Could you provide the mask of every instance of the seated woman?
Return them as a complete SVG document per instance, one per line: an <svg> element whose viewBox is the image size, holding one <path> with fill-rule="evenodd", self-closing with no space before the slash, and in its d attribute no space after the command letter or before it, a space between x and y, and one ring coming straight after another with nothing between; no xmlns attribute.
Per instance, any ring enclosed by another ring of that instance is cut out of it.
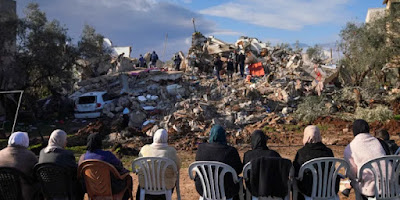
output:
<svg viewBox="0 0 400 200"><path fill-rule="evenodd" d="M353 131L354 139L346 147L344 151L344 159L349 163L350 167L348 174L351 181L351 185L346 185L347 189L346 195L353 186L362 193L362 199L368 199L368 197L375 197L375 179L372 172L367 172L363 174L362 182L357 182L358 176L358 172L363 165L370 160L381 157L386 155L385 151L379 140L374 137L369 133L370 129L368 123L364 120L358 119L353 122Z"/></svg>
<svg viewBox="0 0 400 200"><path fill-rule="evenodd" d="M266 144L267 144L267 139L269 139L269 137L265 135L263 131L259 130L257 130L252 133L251 138L251 144L252 150L245 152L243 160L243 164L245 165L252 160L262 157L269 157L269 158L273 157L277 158L281 158L281 156L275 151L268 148ZM246 181L246 186L249 191L253 191L251 189L251 185L250 181Z"/></svg>
<svg viewBox="0 0 400 200"><path fill-rule="evenodd" d="M153 138L153 143L142 147L139 153L139 157L162 157L170 159L174 161L179 171L181 164L180 160L174 147L168 146L168 132L164 129L159 129L154 133ZM173 189L175 186L177 175L169 168L167 168L166 175L166 181L165 179L167 189ZM146 195L146 199L165 199L165 195ZM139 174L139 184L144 185L143 177ZM137 200L140 198L140 190L138 189L136 196Z"/></svg>
<svg viewBox="0 0 400 200"><path fill-rule="evenodd" d="M49 139L47 147L41 150L39 158L39 163L53 163L66 168L70 170L73 180L72 184L73 188L73 194L78 198L83 199L83 193L79 183L75 175L77 172L77 166L73 152L65 149L67 142L67 134L63 130L57 129L52 132Z"/></svg>
<svg viewBox="0 0 400 200"><path fill-rule="evenodd" d="M100 134L98 133L94 133L88 136L87 149L86 153L81 156L79 160L79 164L86 160L93 159L100 160L108 163L114 166L121 175L126 174L124 173L129 173L129 171L123 167L122 162L111 152L102 150L102 138ZM116 194L122 191L126 186L127 182L126 180L117 180L113 178L112 179L112 189L113 194ZM125 193L124 198L124 199L128 199L130 195L126 194ZM131 176L127 176L127 180L128 179L132 180ZM128 181L131 185L132 181ZM132 188L133 186L132 185L128 187Z"/></svg>
<svg viewBox="0 0 400 200"><path fill-rule="evenodd" d="M243 166L239 156L238 151L234 147L227 145L226 134L225 130L219 125L214 125L210 132L209 143L204 143L199 145L195 160L198 161L216 161L224 163L230 166L235 170L238 175L241 173ZM239 184L234 184L232 179L228 174L224 179L225 187L225 192L227 199L233 198L235 199L239 199ZM195 183L197 192L202 196L203 192L202 185L200 180L196 175L195 179Z"/></svg>
<svg viewBox="0 0 400 200"><path fill-rule="evenodd" d="M251 161L252 160L261 157L282 157L277 152L268 148L266 144L267 144L267 139L269 139L269 137L265 135L263 131L259 130L257 130L252 133L251 138L251 144L252 150L247 151L244 155L243 163L244 165Z"/></svg>
<svg viewBox="0 0 400 200"><path fill-rule="evenodd" d="M33 169L34 165L38 162L37 158L34 153L27 149L29 146L29 138L27 132L14 132L9 138L8 142L8 146L0 151L0 167L9 167L17 169L27 176L29 178L33 178L33 173L34 175ZM39 185L30 183L26 179L22 179L21 186L23 199L28 200L33 199L35 193L39 191Z"/></svg>
<svg viewBox="0 0 400 200"><path fill-rule="evenodd" d="M306 162L313 159L323 157L335 157L331 149L327 147L321 142L321 137L319 127L312 125L305 127L303 141L304 146L298 150L294 160L293 164L295 171L295 176L298 177L301 166ZM300 192L307 196L311 196L312 190L312 184L313 184L311 172L305 172L304 176L302 181L298 181L297 184ZM299 195L298 199L304 199L304 195ZM338 186L336 191L338 193Z"/></svg>

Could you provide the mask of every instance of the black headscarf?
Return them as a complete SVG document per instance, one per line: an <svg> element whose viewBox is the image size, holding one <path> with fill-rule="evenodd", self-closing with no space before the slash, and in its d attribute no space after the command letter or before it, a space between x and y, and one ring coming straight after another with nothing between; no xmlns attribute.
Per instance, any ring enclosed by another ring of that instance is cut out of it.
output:
<svg viewBox="0 0 400 200"><path fill-rule="evenodd" d="M87 150L92 152L99 149L102 149L102 138L100 134L98 133L93 133L88 136L87 143Z"/></svg>
<svg viewBox="0 0 400 200"><path fill-rule="evenodd" d="M257 130L253 132L251 136L251 146L253 150L257 149L261 149L263 150L268 149L266 145L267 141L268 138L269 140L269 137L264 134L263 131L259 130Z"/></svg>
<svg viewBox="0 0 400 200"><path fill-rule="evenodd" d="M353 126L353 135L356 136L361 133L369 133L370 131L369 125L368 124L365 120L361 119L358 119L354 121Z"/></svg>

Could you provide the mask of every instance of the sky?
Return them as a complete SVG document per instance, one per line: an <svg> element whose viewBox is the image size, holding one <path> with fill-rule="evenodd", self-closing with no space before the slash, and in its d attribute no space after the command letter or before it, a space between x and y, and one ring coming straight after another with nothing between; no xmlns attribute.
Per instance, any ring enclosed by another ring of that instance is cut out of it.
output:
<svg viewBox="0 0 400 200"><path fill-rule="evenodd" d="M191 36L194 31L192 20L194 17L196 29L207 36L212 35L226 42L233 43L241 36L255 37L264 42L269 41L273 44L280 43L294 43L298 41L309 45L330 43L334 43L340 39L339 34L341 29L345 27L347 22L364 22L368 8L384 7L381 0L17 0L17 13L20 17L24 17L24 9L31 1L39 4L41 10L45 12L48 20L56 19L68 29L68 33L74 42L78 41L85 23L95 27L96 31L111 40L114 46L132 46L131 57L137 57L141 54L155 50L158 54L161 60L170 60L173 54L179 51L187 52L191 43Z"/></svg>

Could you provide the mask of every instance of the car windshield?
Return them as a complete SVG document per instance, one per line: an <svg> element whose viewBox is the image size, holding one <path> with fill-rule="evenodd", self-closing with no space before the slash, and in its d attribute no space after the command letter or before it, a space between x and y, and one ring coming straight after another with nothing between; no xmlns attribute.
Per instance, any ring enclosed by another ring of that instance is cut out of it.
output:
<svg viewBox="0 0 400 200"><path fill-rule="evenodd" d="M90 104L95 103L96 99L96 97L94 96L82 96L84 97L80 97L78 103L81 104Z"/></svg>

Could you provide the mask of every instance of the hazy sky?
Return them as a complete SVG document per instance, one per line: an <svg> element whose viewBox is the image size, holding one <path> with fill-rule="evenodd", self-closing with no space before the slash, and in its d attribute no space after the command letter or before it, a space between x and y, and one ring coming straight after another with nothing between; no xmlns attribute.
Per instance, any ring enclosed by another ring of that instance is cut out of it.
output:
<svg viewBox="0 0 400 200"><path fill-rule="evenodd" d="M172 54L180 50L186 53L190 45L193 26L191 19L195 17L196 29L206 35L211 35L228 42L234 42L242 35L256 37L263 41L295 43L296 39L303 43L312 45L316 43L332 43L339 39L338 34L348 21L364 22L368 8L383 7L382 0L17 0L17 13L23 18L23 10L29 2L37 2L42 10L46 12L48 19L57 19L68 28L69 34L76 42L79 38L85 23L94 26L98 32L111 40L115 46L133 46L132 56L136 57L149 51L156 50L162 60L170 59ZM163 54L164 43L166 34L168 34L168 39L164 59Z"/></svg>

